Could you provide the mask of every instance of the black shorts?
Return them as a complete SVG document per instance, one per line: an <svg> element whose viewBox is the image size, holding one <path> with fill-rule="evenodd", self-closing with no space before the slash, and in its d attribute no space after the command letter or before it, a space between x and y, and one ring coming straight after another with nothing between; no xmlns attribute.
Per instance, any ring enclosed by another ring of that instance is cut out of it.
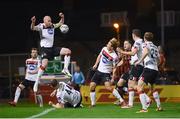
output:
<svg viewBox="0 0 180 119"><path fill-rule="evenodd" d="M60 54L60 52L61 48L57 47L48 48L42 47L41 48L40 52L41 54L41 58L44 59L53 60L55 56L59 56Z"/></svg>
<svg viewBox="0 0 180 119"><path fill-rule="evenodd" d="M32 90L35 82L36 81L31 81L26 79L22 81L21 84L23 84L25 87L26 88L30 87Z"/></svg>
<svg viewBox="0 0 180 119"><path fill-rule="evenodd" d="M142 79L146 84L150 83L151 85L155 83L157 78L158 78L159 74L159 72L158 71L146 68L144 68L142 75L140 79Z"/></svg>
<svg viewBox="0 0 180 119"><path fill-rule="evenodd" d="M93 76L91 80L91 82L94 82L99 85L99 84L103 83L104 85L104 82L109 81L111 80L111 76L110 73L104 73L100 72L97 70Z"/></svg>
<svg viewBox="0 0 180 119"><path fill-rule="evenodd" d="M81 95L79 103L74 107L71 103L67 102L64 104L64 108L76 108L80 107L82 101L82 97Z"/></svg>
<svg viewBox="0 0 180 119"><path fill-rule="evenodd" d="M130 76L129 72L125 72L125 73L121 75L121 79L125 80L127 82L129 80Z"/></svg>
<svg viewBox="0 0 180 119"><path fill-rule="evenodd" d="M87 79L90 80L91 80L93 76L97 70L92 68L92 67L88 70L87 75Z"/></svg>
<svg viewBox="0 0 180 119"><path fill-rule="evenodd" d="M131 65L130 76L130 80L133 80L131 79L136 78L137 81L141 75L143 71L143 68L145 68L141 65L136 65L138 66Z"/></svg>
<svg viewBox="0 0 180 119"><path fill-rule="evenodd" d="M115 82L116 86L117 87L118 87L117 84L120 79L124 79L123 80L123 82L124 82L122 87L128 87L128 83L129 77L130 77L129 72L126 72L122 74L121 77L119 80L118 79L116 83Z"/></svg>

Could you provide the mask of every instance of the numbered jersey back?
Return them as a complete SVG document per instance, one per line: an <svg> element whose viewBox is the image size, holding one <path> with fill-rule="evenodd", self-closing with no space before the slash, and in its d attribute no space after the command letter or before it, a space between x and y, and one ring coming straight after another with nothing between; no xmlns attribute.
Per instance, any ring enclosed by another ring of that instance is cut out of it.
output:
<svg viewBox="0 0 180 119"><path fill-rule="evenodd" d="M80 93L67 84L63 82L59 82L59 87L57 91L57 94L56 95L59 103L61 103L65 104L67 102L71 104L71 105L75 107L80 101L81 95L80 97Z"/></svg>
<svg viewBox="0 0 180 119"><path fill-rule="evenodd" d="M145 60L144 58L144 64L145 68L154 69L152 70L157 70L158 72L158 64L159 54L157 46L155 45L151 42L146 42L143 47L143 48L147 48L149 52L148 55L149 56L146 56Z"/></svg>

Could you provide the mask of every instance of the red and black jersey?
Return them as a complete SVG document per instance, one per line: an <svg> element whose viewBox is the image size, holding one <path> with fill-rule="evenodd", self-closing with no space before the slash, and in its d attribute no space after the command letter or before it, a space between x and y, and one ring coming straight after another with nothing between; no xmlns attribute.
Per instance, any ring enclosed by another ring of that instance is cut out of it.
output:
<svg viewBox="0 0 180 119"><path fill-rule="evenodd" d="M124 67L123 71L124 69L124 73L129 71L130 69L130 64L131 56L129 55L124 55L123 59L124 61L122 67Z"/></svg>
<svg viewBox="0 0 180 119"><path fill-rule="evenodd" d="M129 71L130 69L130 64L131 56L129 55L124 55L120 58L123 60L123 64L122 65L117 67L117 72L116 70L117 76L118 78L123 74Z"/></svg>

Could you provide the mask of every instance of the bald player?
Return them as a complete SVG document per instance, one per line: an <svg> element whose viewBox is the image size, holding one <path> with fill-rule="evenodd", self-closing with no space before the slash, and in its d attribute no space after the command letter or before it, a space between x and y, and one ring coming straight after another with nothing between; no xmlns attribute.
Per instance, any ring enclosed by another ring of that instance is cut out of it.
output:
<svg viewBox="0 0 180 119"><path fill-rule="evenodd" d="M41 23L37 25L35 25L36 19L34 15L31 19L32 23L31 24L31 30L35 31L39 31L40 35L40 42L41 52L42 64L39 69L37 79L34 85L34 89L33 87L34 92L37 92L38 88L38 83L40 78L48 64L48 61L53 59L55 56L64 55L64 69L61 71L65 74L71 77L72 75L69 73L68 68L70 61L71 50L67 48L61 47L63 48L55 47L54 46L54 34L55 29L60 27L64 22L64 15L63 13L59 13L60 21L58 23L54 24L52 23L51 18L50 16L45 16L43 19L43 23Z"/></svg>

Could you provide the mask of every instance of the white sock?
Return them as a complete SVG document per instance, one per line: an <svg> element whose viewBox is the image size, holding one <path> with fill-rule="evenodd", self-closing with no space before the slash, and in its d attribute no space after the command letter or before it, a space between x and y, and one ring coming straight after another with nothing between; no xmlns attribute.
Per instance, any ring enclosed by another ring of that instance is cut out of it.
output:
<svg viewBox="0 0 180 119"><path fill-rule="evenodd" d="M127 87L123 87L123 92L124 90L127 94L128 91L128 88Z"/></svg>
<svg viewBox="0 0 180 119"><path fill-rule="evenodd" d="M129 104L127 105L133 106L134 97L134 93L136 92L132 91L129 91Z"/></svg>
<svg viewBox="0 0 180 119"><path fill-rule="evenodd" d="M149 100L151 100L149 96L145 93L146 101L149 102L151 101Z"/></svg>
<svg viewBox="0 0 180 119"><path fill-rule="evenodd" d="M40 107L43 107L43 100L42 95L38 94L37 96L36 94L37 100L38 102Z"/></svg>
<svg viewBox="0 0 180 119"><path fill-rule="evenodd" d="M112 92L115 97L121 101L119 102L123 102L124 100L116 89L113 89L113 92Z"/></svg>
<svg viewBox="0 0 180 119"><path fill-rule="evenodd" d="M64 58L64 70L68 70L68 67L70 63L70 55L65 55Z"/></svg>
<svg viewBox="0 0 180 119"><path fill-rule="evenodd" d="M147 109L147 107L146 102L147 104L145 93L141 93L140 95L139 93L139 98L142 105L142 109L148 110Z"/></svg>
<svg viewBox="0 0 180 119"><path fill-rule="evenodd" d="M95 105L96 101L96 93L94 92L90 92L90 95L91 105Z"/></svg>
<svg viewBox="0 0 180 119"><path fill-rule="evenodd" d="M40 68L39 68L36 81L35 82L33 87L33 91L36 93L38 89L38 86L40 78L44 72L44 70Z"/></svg>
<svg viewBox="0 0 180 119"><path fill-rule="evenodd" d="M160 100L159 95L157 91L155 91L154 93L153 91L153 96L156 102L158 108L159 106L160 108L161 103L160 105Z"/></svg>
<svg viewBox="0 0 180 119"><path fill-rule="evenodd" d="M44 72L44 70L40 68L39 68L37 76L38 79L38 81Z"/></svg>
<svg viewBox="0 0 180 119"><path fill-rule="evenodd" d="M16 89L14 100L15 103L17 103L20 95L21 94L21 90L18 86Z"/></svg>
<svg viewBox="0 0 180 119"><path fill-rule="evenodd" d="M34 84L33 89L34 93L37 93L38 90L39 80L36 80Z"/></svg>

